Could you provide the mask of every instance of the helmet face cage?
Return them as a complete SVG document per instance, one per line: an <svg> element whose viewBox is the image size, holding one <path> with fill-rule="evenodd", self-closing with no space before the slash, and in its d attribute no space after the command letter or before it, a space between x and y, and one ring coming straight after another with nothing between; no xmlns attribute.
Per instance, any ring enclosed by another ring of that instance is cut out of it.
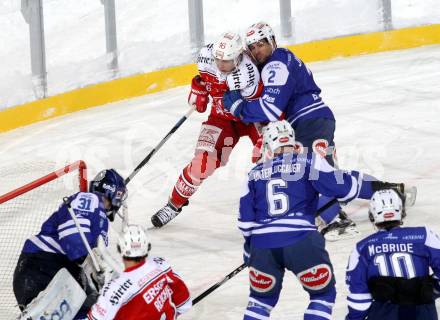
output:
<svg viewBox="0 0 440 320"><path fill-rule="evenodd" d="M369 208L369 217L370 221L377 225L384 222L393 221L401 221L405 216L405 212L402 200L398 194L394 190L389 189L385 190L381 190L374 193L370 201Z"/></svg>
<svg viewBox="0 0 440 320"><path fill-rule="evenodd" d="M129 225L124 228L122 236L119 239L117 247L119 253L125 258L132 258L134 259L139 258L146 257L151 249L151 244L148 236L146 230L142 226L138 225Z"/></svg>
<svg viewBox="0 0 440 320"><path fill-rule="evenodd" d="M280 147L287 146L295 146L295 140L294 131L289 122L285 120L271 122L262 129L263 141L263 155L267 158L272 157L276 149Z"/></svg>
<svg viewBox="0 0 440 320"><path fill-rule="evenodd" d="M113 221L115 215L126 199L128 195L124 180L114 169L100 171L97 175L90 183L89 191L100 195L105 197L110 203L110 208L106 208L106 214L110 221Z"/></svg>
<svg viewBox="0 0 440 320"><path fill-rule="evenodd" d="M259 22L249 27L246 33L245 39L245 43L246 49L250 52L249 46L255 43L260 41L265 40L272 46L272 51L276 49L275 35L271 27L267 23L263 22Z"/></svg>
<svg viewBox="0 0 440 320"><path fill-rule="evenodd" d="M221 38L216 42L214 44L212 50L212 54L216 61L218 60L229 61L233 61L234 65L234 68L236 68L240 62L242 57L243 49L243 45L240 37L237 33L228 32L223 34Z"/></svg>

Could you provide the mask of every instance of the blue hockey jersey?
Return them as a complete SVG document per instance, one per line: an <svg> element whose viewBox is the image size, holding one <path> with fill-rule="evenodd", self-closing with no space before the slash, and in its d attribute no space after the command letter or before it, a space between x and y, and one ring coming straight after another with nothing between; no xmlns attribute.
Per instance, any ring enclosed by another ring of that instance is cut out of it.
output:
<svg viewBox="0 0 440 320"><path fill-rule="evenodd" d="M251 101L244 101L241 117L244 122L259 122L276 121L283 117L290 122L294 129L298 120L302 120L318 118L325 118L334 119L333 113L330 109L323 101L319 95L321 91L315 82L311 72L302 61L289 50L282 48L277 48L273 53L264 66L261 72L261 76L264 87L263 93L259 99Z"/></svg>
<svg viewBox="0 0 440 320"><path fill-rule="evenodd" d="M27 239L23 248L23 252L27 253L48 252L64 255L71 261L87 256L88 252L82 240L77 227L68 211L67 206L63 203L42 225L41 230L38 234ZM100 198L96 194L83 192L80 192L69 197L70 205L91 248L97 247L98 236L102 236L107 246L108 243L108 219L104 210L104 205Z"/></svg>
<svg viewBox="0 0 440 320"><path fill-rule="evenodd" d="M325 159L315 154L298 154L287 153L258 165L249 172L243 195L240 200L240 215L238 221L238 225L248 244L263 248L273 248L285 246L293 243L312 231L316 230L315 219L319 194L335 197L343 202L347 202L357 197L368 199L373 195L371 181L363 181L361 173L354 171L350 173L338 170L329 165Z"/></svg>
<svg viewBox="0 0 440 320"><path fill-rule="evenodd" d="M348 303L349 311L346 319L355 320L364 319L367 315L372 302L372 297L368 288L368 280L373 277L380 276L389 276L411 278L425 276L429 275L429 268L431 267L436 277L440 278L440 238L432 231L425 227L397 227L389 231L383 230L373 234L358 242L349 259L346 275L346 282L349 287Z"/></svg>

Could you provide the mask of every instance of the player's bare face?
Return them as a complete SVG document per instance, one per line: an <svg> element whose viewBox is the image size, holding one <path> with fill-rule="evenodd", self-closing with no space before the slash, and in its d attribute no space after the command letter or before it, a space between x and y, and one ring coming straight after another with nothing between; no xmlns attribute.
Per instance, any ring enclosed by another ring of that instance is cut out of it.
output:
<svg viewBox="0 0 440 320"><path fill-rule="evenodd" d="M262 40L254 43L248 46L251 53L255 60L260 64L264 63L271 55L272 53L272 45L267 42L268 41Z"/></svg>
<svg viewBox="0 0 440 320"><path fill-rule="evenodd" d="M226 73L228 73L232 72L235 68L235 62L232 60L223 60L215 58L215 61L216 65L220 72L228 74Z"/></svg>

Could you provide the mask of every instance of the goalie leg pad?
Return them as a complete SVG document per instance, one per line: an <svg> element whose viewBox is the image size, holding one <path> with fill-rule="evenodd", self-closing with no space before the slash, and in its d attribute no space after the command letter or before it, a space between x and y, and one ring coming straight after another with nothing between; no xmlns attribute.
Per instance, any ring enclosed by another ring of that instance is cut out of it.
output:
<svg viewBox="0 0 440 320"><path fill-rule="evenodd" d="M43 291L27 306L19 320L36 319L46 319L47 316L50 319L57 319L70 320L74 319L86 298L86 294L85 293L77 282L67 270L62 268L55 276L44 291Z"/></svg>

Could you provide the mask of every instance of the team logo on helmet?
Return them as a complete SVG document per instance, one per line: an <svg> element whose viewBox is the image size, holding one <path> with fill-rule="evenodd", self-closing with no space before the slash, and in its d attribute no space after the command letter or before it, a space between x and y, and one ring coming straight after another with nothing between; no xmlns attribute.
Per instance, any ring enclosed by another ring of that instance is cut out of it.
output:
<svg viewBox="0 0 440 320"><path fill-rule="evenodd" d="M385 219L389 219L394 217L394 212L386 212L385 214L384 212L384 217Z"/></svg>
<svg viewBox="0 0 440 320"><path fill-rule="evenodd" d="M321 264L298 273L297 277L301 283L306 289L313 290L319 290L326 287L330 282L332 278L332 272L328 264Z"/></svg>
<svg viewBox="0 0 440 320"><path fill-rule="evenodd" d="M251 266L249 269L249 276L251 287L254 291L260 292L262 293L270 291L275 285L276 281L275 277L269 274L260 271L255 269Z"/></svg>
<svg viewBox="0 0 440 320"><path fill-rule="evenodd" d="M255 30L251 30L247 32L246 36L250 36L254 34L255 32Z"/></svg>
<svg viewBox="0 0 440 320"><path fill-rule="evenodd" d="M287 143L289 141L289 137L280 137L279 140L280 143Z"/></svg>

